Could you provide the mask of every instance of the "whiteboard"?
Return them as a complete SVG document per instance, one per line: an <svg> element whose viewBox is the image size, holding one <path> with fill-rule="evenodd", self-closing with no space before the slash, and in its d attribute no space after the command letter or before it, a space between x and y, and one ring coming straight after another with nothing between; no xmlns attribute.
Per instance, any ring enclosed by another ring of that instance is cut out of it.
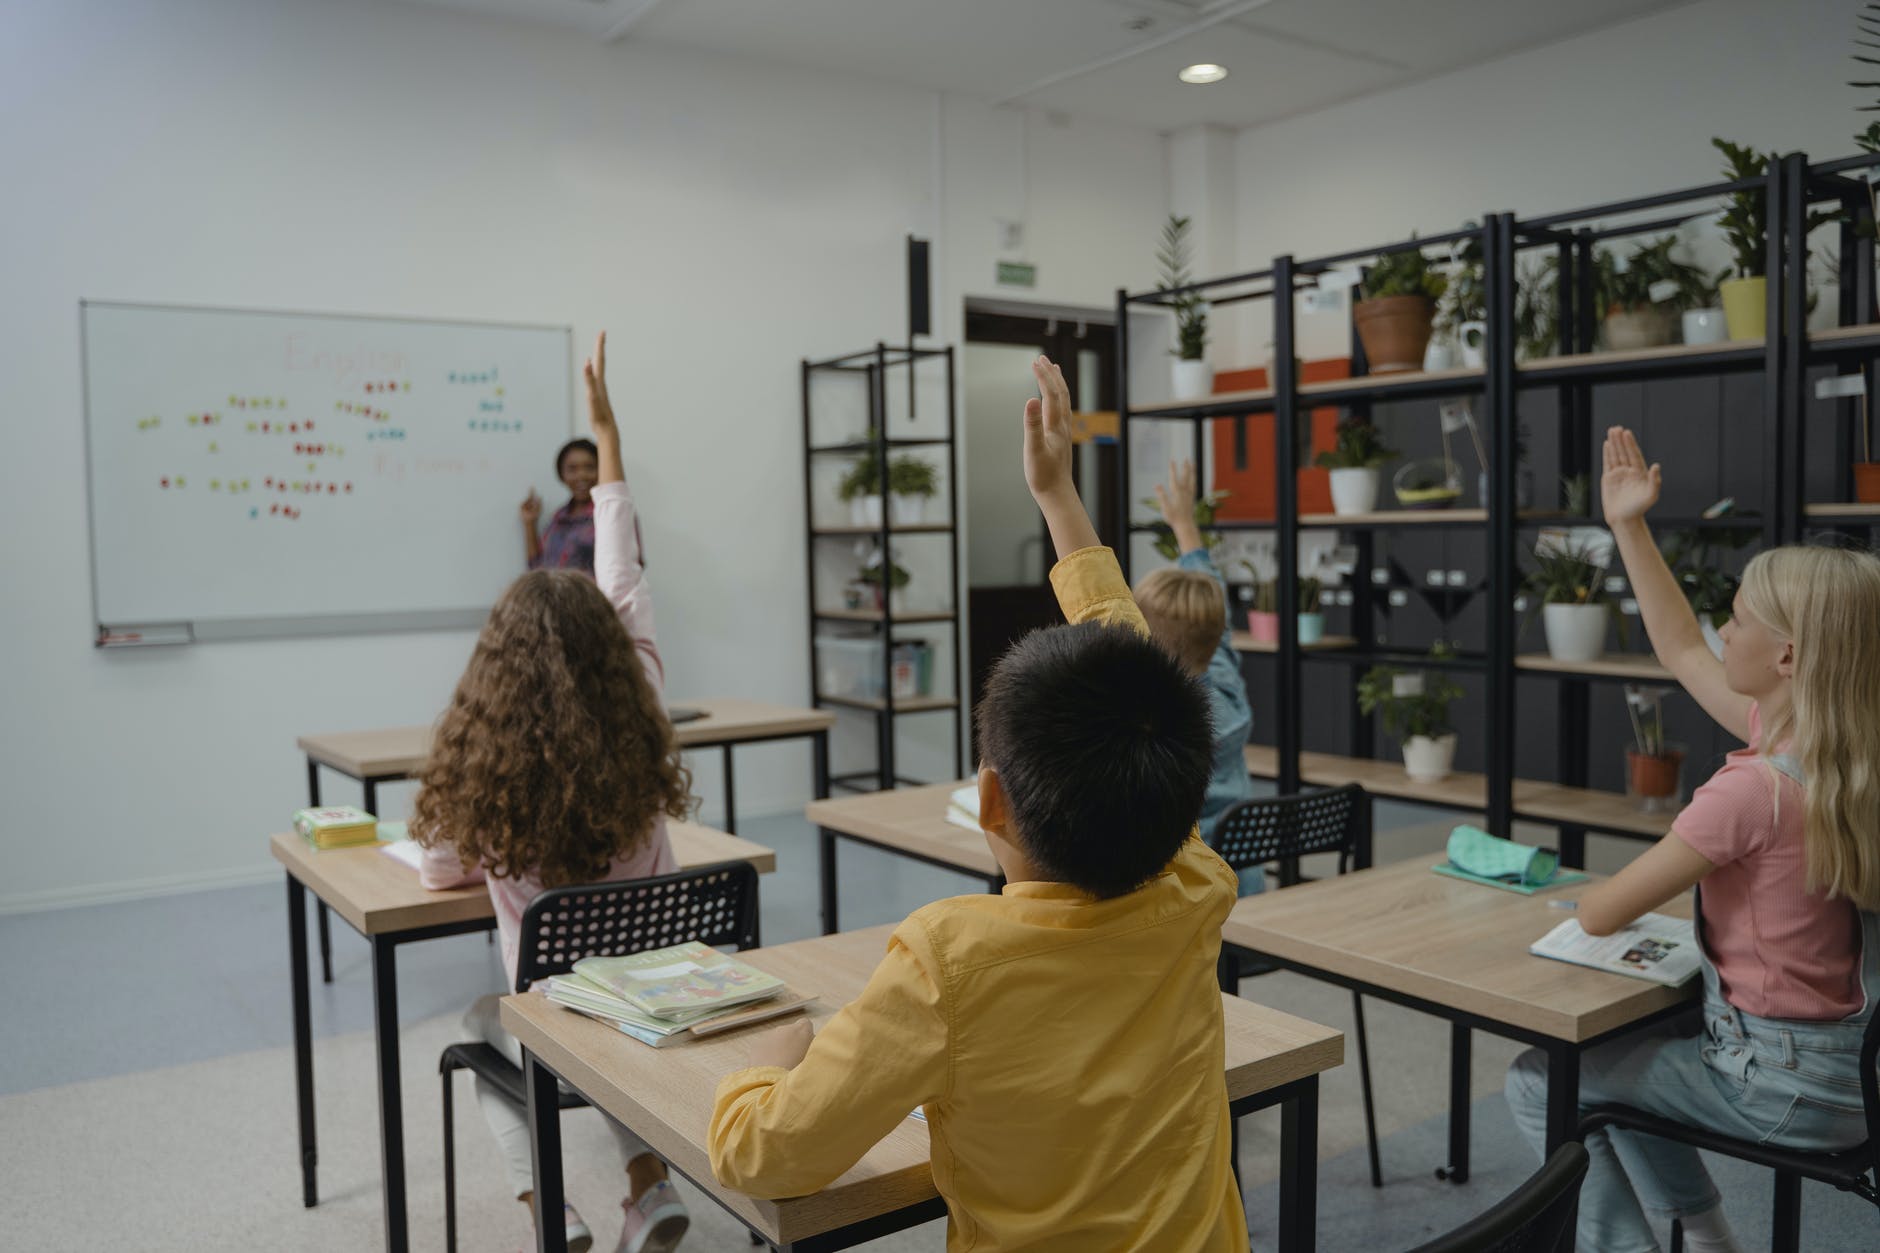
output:
<svg viewBox="0 0 1880 1253"><path fill-rule="evenodd" d="M89 302L81 304L94 609L100 644L475 624L524 564L517 506L533 486L555 508L554 457L571 430L571 329Z"/></svg>

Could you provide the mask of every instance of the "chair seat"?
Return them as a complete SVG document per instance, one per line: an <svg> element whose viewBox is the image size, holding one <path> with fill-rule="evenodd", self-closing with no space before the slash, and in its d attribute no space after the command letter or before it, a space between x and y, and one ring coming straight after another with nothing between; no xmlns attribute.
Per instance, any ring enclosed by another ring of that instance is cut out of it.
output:
<svg viewBox="0 0 1880 1253"><path fill-rule="evenodd" d="M1775 1146L1735 1138L1626 1106L1601 1106L1590 1110L1579 1126L1582 1134L1609 1125L1677 1141L1727 1156L1871 1197L1874 1185L1867 1173L1875 1168L1874 1148L1867 1144L1836 1152L1811 1151Z"/></svg>
<svg viewBox="0 0 1880 1253"><path fill-rule="evenodd" d="M440 1058L440 1072L447 1073L456 1069L467 1069L494 1086L508 1099L517 1105L527 1107L527 1095L523 1073L499 1050L484 1042L462 1042L446 1047ZM562 1110L585 1107L587 1102L578 1094L562 1087L558 1104Z"/></svg>

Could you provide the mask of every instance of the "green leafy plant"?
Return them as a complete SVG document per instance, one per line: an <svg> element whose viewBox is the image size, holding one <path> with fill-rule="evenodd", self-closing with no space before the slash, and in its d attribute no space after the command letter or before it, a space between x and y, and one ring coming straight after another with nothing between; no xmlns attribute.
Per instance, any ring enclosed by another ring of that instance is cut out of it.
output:
<svg viewBox="0 0 1880 1253"><path fill-rule="evenodd" d="M1471 238L1459 251L1456 262L1448 275L1446 295L1439 306L1435 320L1436 329L1454 335L1463 322L1486 320L1487 315L1485 266L1479 238Z"/></svg>
<svg viewBox="0 0 1880 1253"><path fill-rule="evenodd" d="M1760 187L1728 194L1719 222L1733 252L1733 268L1720 276L1745 279L1766 276L1766 196ZM1714 137L1712 143L1725 158L1723 173L1731 182L1763 177L1776 156ZM1836 219L1836 211L1814 208L1807 213L1803 229L1804 236L1818 227Z"/></svg>
<svg viewBox="0 0 1880 1253"><path fill-rule="evenodd" d="M1297 581L1298 612L1302 614L1316 614L1322 612L1323 584L1319 578L1312 576L1300 576Z"/></svg>
<svg viewBox="0 0 1880 1253"><path fill-rule="evenodd" d="M1378 468L1400 455L1399 451L1388 446L1376 426L1360 417L1352 417L1338 424L1335 447L1317 454L1315 464L1326 469L1349 469Z"/></svg>
<svg viewBox="0 0 1880 1253"><path fill-rule="evenodd" d="M1535 565L1523 578L1524 589L1536 598L1537 606L1531 606L1524 619L1523 630L1531 623L1539 605L1573 605L1605 607L1623 642L1629 644L1629 628L1618 601L1605 588L1606 565L1596 558L1594 549L1588 544L1570 541L1536 547L1533 554Z"/></svg>
<svg viewBox="0 0 1880 1253"><path fill-rule="evenodd" d="M839 498L846 502L862 497L881 494L881 482L879 462L874 454L870 453L858 457L851 465L838 484L837 490Z"/></svg>
<svg viewBox="0 0 1880 1253"><path fill-rule="evenodd" d="M1856 38L1853 42L1856 48L1880 48L1880 4L1869 3L1864 6L1865 11L1856 17ZM1856 141L1864 152L1880 152L1880 122L1873 122L1856 137ZM1880 60L1857 51L1850 54L1854 61L1863 65L1880 66ZM1880 81L1856 81L1848 81L1848 86L1870 91L1880 88ZM1880 112L1880 99L1858 107L1860 112Z"/></svg>
<svg viewBox="0 0 1880 1253"><path fill-rule="evenodd" d="M888 470L888 490L896 495L927 497L935 495L938 489L938 473L936 468L928 462L912 455L904 455L891 460Z"/></svg>
<svg viewBox="0 0 1880 1253"><path fill-rule="evenodd" d="M1204 547L1211 551L1221 543L1221 533L1208 529L1213 525L1219 506L1232 494L1225 490L1216 490L1199 495L1194 504L1194 521L1200 530ZM1175 540L1172 528L1158 518L1152 525L1155 535L1155 552L1171 561L1178 559L1181 553ZM1143 497L1141 503L1159 511L1159 502L1152 497Z"/></svg>
<svg viewBox="0 0 1880 1253"><path fill-rule="evenodd" d="M1558 257L1551 254L1518 266L1515 308L1515 330L1520 356L1529 360L1553 355L1561 351L1557 293Z"/></svg>
<svg viewBox="0 0 1880 1253"><path fill-rule="evenodd" d="M1358 681L1357 693L1361 711L1366 714L1381 713L1386 733L1401 743L1418 736L1434 739L1452 733L1453 729L1449 716L1450 706L1464 695L1464 690L1440 669L1425 670L1422 691L1414 694L1398 695L1395 689L1395 678L1409 672L1395 667L1381 665L1370 668ZM1454 656L1454 651L1440 644L1431 650L1431 658L1438 663Z"/></svg>
<svg viewBox="0 0 1880 1253"><path fill-rule="evenodd" d="M1662 546L1663 555L1695 615L1718 630L1732 617L1734 598L1740 586L1740 579L1719 565L1717 558L1722 551L1739 551L1760 539L1761 528L1753 523L1740 527L1716 528L1684 528L1670 532Z"/></svg>
<svg viewBox="0 0 1880 1253"><path fill-rule="evenodd" d="M1186 286L1193 281L1190 269L1192 256L1189 235L1192 224L1191 218L1171 214L1164 226L1156 257L1161 269L1160 291L1169 291ZM1200 360L1204 358L1207 341L1207 319L1204 301L1192 291L1170 296L1168 303L1175 313L1178 345L1171 353L1183 360Z"/></svg>
<svg viewBox="0 0 1880 1253"><path fill-rule="evenodd" d="M1677 242L1675 235L1668 235L1639 243L1627 254L1624 269L1619 266L1617 255L1603 248L1595 253L1594 307L1604 313L1660 308L1681 312L1686 309L1708 307L1714 299L1715 286L1700 268L1675 259L1670 255ZM1674 284L1676 292L1660 301L1651 294L1662 283Z"/></svg>
<svg viewBox="0 0 1880 1253"><path fill-rule="evenodd" d="M1387 254L1379 258L1366 270L1361 288L1363 298L1367 300L1398 296L1422 296L1434 302L1440 300L1446 291L1448 283L1446 276L1432 266L1428 258L1418 249L1412 248L1405 251Z"/></svg>
<svg viewBox="0 0 1880 1253"><path fill-rule="evenodd" d="M857 575L856 582L878 587L884 582L884 564L887 586L892 589L898 589L907 586L911 579L911 573L897 562L891 561L883 563L878 560L874 560L862 566Z"/></svg>
<svg viewBox="0 0 1880 1253"><path fill-rule="evenodd" d="M1561 478L1561 490L1562 508L1565 513L1578 517L1589 516L1591 511L1591 498L1590 477L1584 473Z"/></svg>
<svg viewBox="0 0 1880 1253"><path fill-rule="evenodd" d="M1278 585L1276 580L1256 580L1253 586L1253 597L1250 611L1260 613L1276 613L1278 606Z"/></svg>

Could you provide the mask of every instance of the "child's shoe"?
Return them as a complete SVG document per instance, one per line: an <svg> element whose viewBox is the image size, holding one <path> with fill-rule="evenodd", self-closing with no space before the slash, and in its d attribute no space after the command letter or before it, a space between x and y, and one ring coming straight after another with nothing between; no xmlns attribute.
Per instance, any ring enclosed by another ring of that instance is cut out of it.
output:
<svg viewBox="0 0 1880 1253"><path fill-rule="evenodd" d="M669 1180L662 1180L649 1189L637 1200L623 1200L624 1225L616 1253L669 1253L676 1248L689 1227L689 1214L676 1189Z"/></svg>
<svg viewBox="0 0 1880 1253"><path fill-rule="evenodd" d="M569 1253L588 1253L593 1243L593 1237L590 1229L571 1204L564 1203L563 1215L566 1245Z"/></svg>

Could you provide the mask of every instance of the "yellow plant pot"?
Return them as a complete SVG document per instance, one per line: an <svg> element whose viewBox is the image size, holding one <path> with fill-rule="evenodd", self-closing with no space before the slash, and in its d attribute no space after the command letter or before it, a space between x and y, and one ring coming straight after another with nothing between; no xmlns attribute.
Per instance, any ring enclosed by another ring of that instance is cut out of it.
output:
<svg viewBox="0 0 1880 1253"><path fill-rule="evenodd" d="M1728 328L1731 340L1760 340L1766 337L1767 281L1765 277L1728 279L1718 286Z"/></svg>

